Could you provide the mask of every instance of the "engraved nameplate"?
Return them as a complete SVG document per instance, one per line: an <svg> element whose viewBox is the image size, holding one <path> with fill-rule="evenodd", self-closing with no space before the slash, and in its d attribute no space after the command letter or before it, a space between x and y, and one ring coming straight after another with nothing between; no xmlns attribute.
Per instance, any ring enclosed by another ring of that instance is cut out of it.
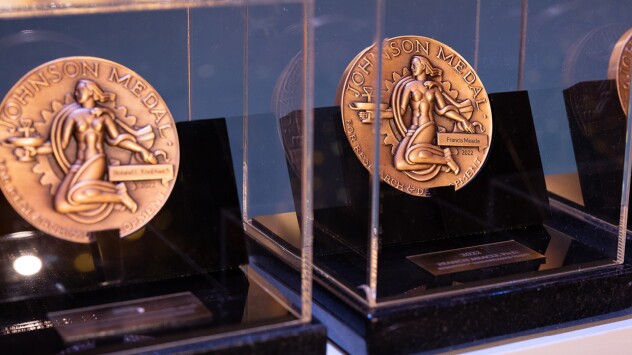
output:
<svg viewBox="0 0 632 355"><path fill-rule="evenodd" d="M134 300L82 308L48 313L48 317L63 339L67 343L102 337L108 337L151 330L170 328L212 320L212 314L199 299L189 292Z"/></svg>
<svg viewBox="0 0 632 355"><path fill-rule="evenodd" d="M408 259L434 275L437 276L496 266L514 263L542 259L546 258L543 255L515 241L506 241L450 250L416 255L407 257Z"/></svg>

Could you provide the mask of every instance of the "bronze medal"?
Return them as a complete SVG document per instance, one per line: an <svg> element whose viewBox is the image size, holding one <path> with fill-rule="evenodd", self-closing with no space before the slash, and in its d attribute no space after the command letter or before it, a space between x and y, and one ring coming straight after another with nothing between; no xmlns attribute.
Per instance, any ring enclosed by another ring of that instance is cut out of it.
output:
<svg viewBox="0 0 632 355"><path fill-rule="evenodd" d="M428 196L428 189L435 187L452 186L457 190L468 184L482 168L490 149L492 133L492 114L486 91L474 69L453 49L435 40L419 36L403 36L387 39L383 42L382 65L382 80L379 88L375 88L377 51L375 44L361 52L345 70L338 89L344 130L353 150L360 161L372 174L376 172L373 164L374 148L374 125L379 124L381 134L379 147L380 161L379 175L382 181L403 192L417 196ZM375 122L378 109L380 113L380 122Z"/></svg>
<svg viewBox="0 0 632 355"><path fill-rule="evenodd" d="M608 78L616 81L617 90L620 102L624 112L627 116L628 110L628 103L630 91L630 65L632 65L632 28L622 35L615 45L609 61L608 72Z"/></svg>
<svg viewBox="0 0 632 355"><path fill-rule="evenodd" d="M121 236L126 236L140 229L156 215L166 201L174 186L179 164L179 144L175 123L164 101L155 89L135 72L117 63L95 57L66 57L42 64L22 77L6 95L0 106L0 188L11 205L24 219L43 232L69 241L86 243L91 241L90 232L119 228Z"/></svg>

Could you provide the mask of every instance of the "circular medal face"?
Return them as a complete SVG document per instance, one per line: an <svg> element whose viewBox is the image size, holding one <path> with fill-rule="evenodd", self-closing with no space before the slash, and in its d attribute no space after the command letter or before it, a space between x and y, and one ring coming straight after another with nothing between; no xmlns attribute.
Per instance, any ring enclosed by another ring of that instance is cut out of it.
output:
<svg viewBox="0 0 632 355"><path fill-rule="evenodd" d="M11 205L24 219L43 232L69 241L86 243L91 241L90 232L118 228L122 236L126 236L141 228L154 217L166 201L173 188L179 165L179 143L174 121L163 99L150 84L133 71L117 63L95 57L66 57L43 64L23 76L6 95L0 106L0 188Z"/></svg>
<svg viewBox="0 0 632 355"><path fill-rule="evenodd" d="M628 103L630 91L630 65L632 65L632 28L622 35L615 45L609 61L608 72L608 78L616 80L616 83L619 99L624 112L627 116L628 110Z"/></svg>
<svg viewBox="0 0 632 355"><path fill-rule="evenodd" d="M419 36L404 36L387 39L383 42L381 82L377 88L377 50L375 44L361 52L346 69L338 88L344 131L359 161L372 173L376 173L373 161L374 149L379 149L380 159L379 173L382 180L396 189L415 196L428 196L428 189L435 187L452 186L457 190L468 184L482 168L490 149L492 133L492 115L487 93L474 69L453 49L433 39ZM380 140L378 148L374 147L375 127L380 129ZM380 114L379 123L376 117L378 110Z"/></svg>

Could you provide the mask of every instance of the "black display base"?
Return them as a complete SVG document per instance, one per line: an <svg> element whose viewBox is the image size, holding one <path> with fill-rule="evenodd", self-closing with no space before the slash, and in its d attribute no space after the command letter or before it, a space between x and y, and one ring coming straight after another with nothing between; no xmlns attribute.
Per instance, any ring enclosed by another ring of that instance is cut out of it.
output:
<svg viewBox="0 0 632 355"><path fill-rule="evenodd" d="M504 336L509 337L514 333L600 315L632 307L630 282L632 278L632 268L626 267L621 269L587 274L574 278L559 278L543 282L534 282L518 286L496 288L492 291L474 292L466 295L446 297L433 301L408 302L400 306L381 307L376 310L354 308L343 302L326 288L316 287L313 313L328 327L331 340L350 353L391 354L401 354L454 347L473 341L483 341L488 338Z"/></svg>
<svg viewBox="0 0 632 355"><path fill-rule="evenodd" d="M218 341L203 341L190 345L180 345L169 348L162 352L152 352L157 354L166 353L192 353L240 355L245 354L295 354L318 355L324 354L326 350L326 328L317 321L311 322L313 323L280 327L265 331L257 331L246 335L231 337L227 337Z"/></svg>
<svg viewBox="0 0 632 355"><path fill-rule="evenodd" d="M3 331L0 341L0 348L6 354L34 354L38 353L85 354L130 351L137 353L149 352L156 354L177 353L268 354L292 353L323 354L325 350L326 334L324 326L315 321L310 324L291 324L298 319L289 313L250 322L243 319L248 297L249 283L242 271L237 269L200 275L134 284L103 286L98 290L68 293L0 304L0 312L3 316L0 327ZM179 326L133 332L119 336L101 337L85 341L66 343L45 316L50 312L108 303L118 300L132 300L185 292L190 292L201 301L211 313L211 319L202 323L183 324ZM272 308L279 308L279 304L267 304ZM263 301L277 302L271 298Z"/></svg>
<svg viewBox="0 0 632 355"><path fill-rule="evenodd" d="M627 127L627 118L619 102L616 84L615 80L601 80L577 83L563 92L580 183L584 206L577 206L578 209L614 224L618 224L619 220L621 193L623 173L623 165L625 157L625 139Z"/></svg>
<svg viewBox="0 0 632 355"><path fill-rule="evenodd" d="M392 302L374 309L348 296L331 282L331 277L321 277L319 270L315 270L316 281L313 291L313 315L327 327L329 340L351 354L404 354L428 351L451 350L470 345L473 341L477 344L513 337L518 333L575 321L580 322L585 319L623 310L632 307L632 264L605 266L594 271L554 276L544 275L518 284L499 279L497 284L455 294L404 300L400 303ZM272 279L276 279L275 286L285 293L287 297L297 299L300 291L295 286L300 283L295 269L266 248L254 242L249 244L251 263ZM566 216L559 220L560 224L575 224L579 221L569 221ZM582 249L581 243L576 242L568 249ZM595 229L581 231L585 233L600 233ZM570 256L566 262L578 261L575 256Z"/></svg>
<svg viewBox="0 0 632 355"><path fill-rule="evenodd" d="M248 290L248 282L240 269L218 273L134 284L120 285L115 284L110 285L104 284L97 290L68 292L0 304L0 312L3 316L1 324L5 332L0 338L0 347L8 353L36 353L40 352L57 353L70 349L82 350L128 349L136 345L155 342L165 336L165 331L171 331L176 334L194 329L185 327L177 329L147 331L102 339L66 344L54 328L55 324L49 323L47 313L115 302L123 300L132 300L187 291L192 292L214 314L208 326L220 327L224 324L239 324L242 318ZM209 288L209 280L215 280L217 286ZM222 286L221 281L228 282Z"/></svg>
<svg viewBox="0 0 632 355"><path fill-rule="evenodd" d="M324 326L315 321L310 324L283 324L283 318L251 325L259 327L249 331L243 327L227 325L231 322L227 317L230 312L238 323L242 315L244 298L224 295L217 291L212 295L206 287L204 303L216 315L221 315L205 327L195 326L151 332L140 332L100 341L88 341L71 344L65 344L53 328L46 328L45 322L38 324L46 329L32 330L0 337L0 346L5 354L38 354L43 353L76 354L114 353L123 352L162 354L185 353L258 354L321 354L325 353L326 332ZM155 284L161 294L171 289L182 289L191 290L208 282L208 280L186 279L188 280L170 280L179 287L171 287L166 284ZM117 290L123 292L134 291L126 288ZM260 326L270 325L269 330ZM24 311L33 311L29 307ZM35 320L29 324L36 325ZM210 327L214 327L213 331L209 331ZM82 295L87 297L96 295Z"/></svg>

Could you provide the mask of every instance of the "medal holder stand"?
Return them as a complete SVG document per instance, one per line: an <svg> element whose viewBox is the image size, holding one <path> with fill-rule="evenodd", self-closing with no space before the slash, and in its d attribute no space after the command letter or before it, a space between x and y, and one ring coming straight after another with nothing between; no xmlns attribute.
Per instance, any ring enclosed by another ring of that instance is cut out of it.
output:
<svg viewBox="0 0 632 355"><path fill-rule="evenodd" d="M616 81L612 80L599 80L578 83L564 90L564 98L577 166L579 183L579 191L574 191L566 199L562 196L557 196L584 213L594 216L611 224L617 224L619 220L619 208L609 203L621 195L622 179L625 144L625 137L627 118L622 109L617 93ZM630 217L628 213L628 222Z"/></svg>
<svg viewBox="0 0 632 355"><path fill-rule="evenodd" d="M122 280L124 276L124 260L121 253L120 236L119 230L106 230L92 233L92 238L95 242L90 243L91 253L95 270L101 282L114 282Z"/></svg>
<svg viewBox="0 0 632 355"><path fill-rule="evenodd" d="M3 262L2 325L6 331L0 338L0 346L8 352L117 351L147 346L178 351L183 349L201 351L243 351L254 348L260 351L278 352L280 347L315 353L324 346L323 326L311 324L296 326L289 325L248 332L247 328L293 320L293 316L287 313L251 321L244 315L250 302L266 302L273 310L281 307L272 296L259 290L264 284L254 283L250 271L242 266L247 263L245 238L239 217L239 208L224 118L177 123L181 145L181 167L173 193L159 214L136 237L120 238L118 230L93 232L94 241L88 244L69 243L35 231L15 213L6 200L1 203L2 215L12 217L11 223L2 224L2 255L8 259L27 254L39 255L46 265L33 285L27 288L32 279L16 277L9 262ZM205 157L204 165L198 162L200 155ZM233 335L221 338L222 331ZM28 328L19 330L20 323Z"/></svg>
<svg viewBox="0 0 632 355"><path fill-rule="evenodd" d="M598 245L594 241L614 238L597 227L561 212L557 205L550 207L527 92L511 92L489 95L494 117L494 127L491 150L482 170L469 184L456 192L450 187L432 189L430 198L412 197L382 182L380 190L380 236L377 273L377 305L370 305L366 293L370 205L369 196L369 174L356 157L345 136L338 107L315 109L314 152L321 158L314 168L314 258L316 286L314 312L330 329L330 338L348 352L380 353L396 348L404 353L450 347L484 338L496 337L621 310L632 305L630 298L610 296L625 294L632 272L629 268L588 272L576 277L555 276L556 270L607 263L613 250ZM447 253L433 262L451 262L450 253L481 251L485 256L496 252L496 244L514 241L537 256L484 267L467 266L453 272L441 273L415 261L419 256L437 252ZM295 112L280 120L281 129L289 129L301 121L301 112ZM288 169L298 207L300 179L288 161ZM271 224L262 219L259 228L266 230ZM283 233L277 233L279 243L283 244ZM520 286L507 281L522 279ZM601 302L606 295L612 302ZM578 297L577 289L586 290ZM541 280L542 274L552 279ZM569 227L581 223L581 228ZM299 221L302 214L297 206ZM268 228L269 235L276 232Z"/></svg>

